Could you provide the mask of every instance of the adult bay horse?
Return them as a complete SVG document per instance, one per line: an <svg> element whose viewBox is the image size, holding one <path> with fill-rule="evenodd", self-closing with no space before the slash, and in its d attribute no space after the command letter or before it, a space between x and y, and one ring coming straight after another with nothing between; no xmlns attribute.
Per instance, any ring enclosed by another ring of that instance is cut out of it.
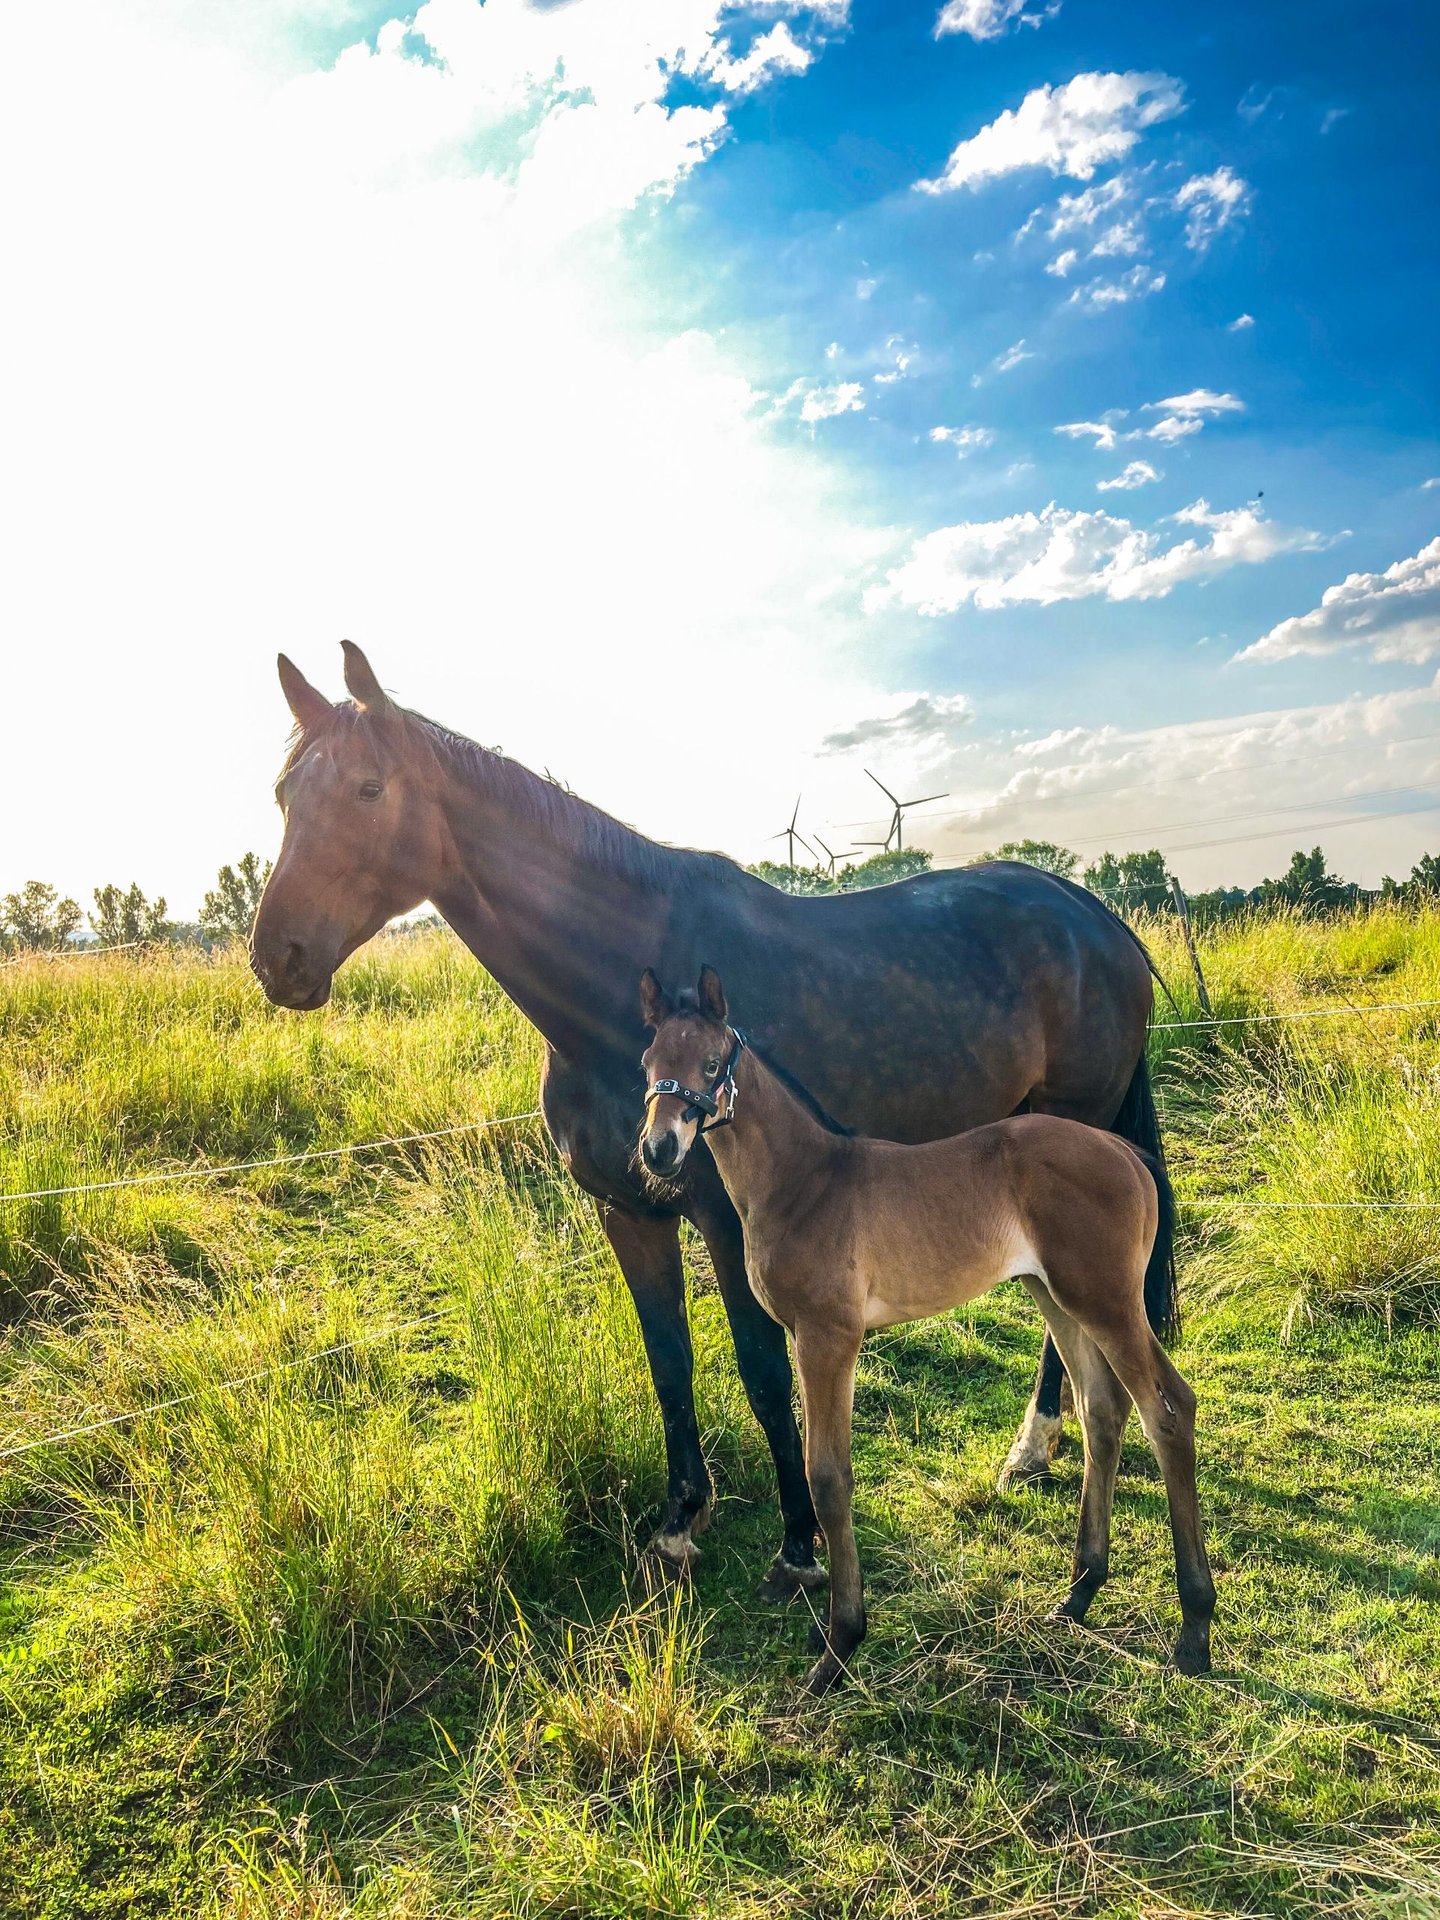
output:
<svg viewBox="0 0 1440 1920"><path fill-rule="evenodd" d="M652 1546L676 1568L690 1565L713 1492L698 1435L679 1223L688 1218L707 1244L735 1343L740 1378L774 1456L784 1536L762 1590L776 1599L817 1582L814 1516L793 1409L785 1333L758 1305L745 1278L742 1229L708 1153L695 1154L683 1190L657 1197L634 1164L639 1056L645 1043L633 983L647 965L668 979L693 979L703 959L721 968L759 1043L786 1061L828 1107L868 1133L910 1142L942 1138L1028 1107L1108 1127L1152 1152L1160 1147L1143 1051L1152 984L1145 950L1095 896L1027 866L1003 862L924 876L870 891L806 898L783 895L722 857L658 845L527 769L394 704L357 646L344 643L347 702L331 703L282 655L280 679L297 727L276 791L286 821L282 848L255 918L251 962L270 1000L293 1009L320 1008L342 961L392 919L429 900L545 1038L541 1101L547 1125L572 1175L591 1195L633 1298L665 1427L668 1501ZM1061 1363L1047 1340L1034 1398L1002 1479L1043 1478L1060 1429ZM1161 1326L1170 1307L1169 1246L1160 1245L1146 1281L1151 1320Z"/></svg>

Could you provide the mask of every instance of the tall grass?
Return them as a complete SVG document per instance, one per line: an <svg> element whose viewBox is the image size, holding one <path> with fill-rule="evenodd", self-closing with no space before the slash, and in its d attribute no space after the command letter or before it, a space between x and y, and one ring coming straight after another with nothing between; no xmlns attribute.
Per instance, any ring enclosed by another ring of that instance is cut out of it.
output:
<svg viewBox="0 0 1440 1920"><path fill-rule="evenodd" d="M896 1593L881 1605L870 1657L900 1704L861 1698L811 1740L735 1707L734 1686L779 1663L783 1649L733 1617L774 1540L766 1451L741 1396L717 1298L702 1282L694 1306L698 1399L707 1452L727 1493L765 1500L742 1572L705 1553L730 1634L728 1680L707 1669L709 1624L692 1600L646 1597L637 1552L664 1485L662 1434L631 1304L595 1222L534 1124L215 1180L0 1207L0 1282L11 1317L0 1347L0 1445L45 1442L0 1462L1 1621L24 1618L23 1652L0 1651L0 1735L20 1757L3 1777L38 1796L30 1833L54 1820L54 1768L88 1820L116 1742L166 1728L169 1794L203 1752L207 1792L276 1803L210 1832L171 1910L225 1920L448 1920L483 1915L762 1914L787 1905L782 1865L824 1887L813 1911L928 1911L952 1855L988 1879L969 1910L989 1911L1059 1873L1000 1764L1016 1722L1037 1714L1057 1661L1018 1574L1037 1540L1062 1561L1070 1522L1033 1504L994 1518L990 1464L927 1455L921 1433L991 1391L1002 1437L1033 1350L1030 1332L895 1336L867 1379L891 1416L875 1445L908 1527L968 1517L967 1560L951 1536L918 1556L876 1539L877 1586L904 1581L917 1596L903 1625ZM445 934L378 943L344 971L328 1011L304 1020L268 1009L238 955L119 955L63 969L38 960L0 973L0 1192L299 1151L523 1112L535 1103L538 1043L494 986ZM1184 1284L1265 1329L1433 1320L1440 1300L1432 1213L1309 1209L1316 1199L1440 1198L1440 1023L1427 1012L1156 1033L1152 1053L1191 1245ZM1440 997L1440 916L1382 911L1330 923L1255 918L1200 937L1219 1013ZM891 1796L944 1777L926 1817L866 1827L856 1743L872 1742ZM1158 1743L1190 1699L1146 1677L1114 1716ZM369 1742L383 1757L333 1843L320 1836L336 1773L368 1767ZM1146 929L1186 1019L1199 1011L1171 923ZM1420 1590L1428 1522L1416 1518L1392 1576ZM1063 1910L1138 1912L1120 1877ZM1082 1701L1102 1698L1081 1675L1076 1740L1103 1745ZM787 1798L802 1753L814 1767L813 1795ZM1070 1735L1039 1731L1047 1769ZM461 1709L431 1710L461 1672ZM1142 1486L1146 1523L1157 1541L1163 1516ZM1145 1819L1173 1803L1149 1780Z"/></svg>

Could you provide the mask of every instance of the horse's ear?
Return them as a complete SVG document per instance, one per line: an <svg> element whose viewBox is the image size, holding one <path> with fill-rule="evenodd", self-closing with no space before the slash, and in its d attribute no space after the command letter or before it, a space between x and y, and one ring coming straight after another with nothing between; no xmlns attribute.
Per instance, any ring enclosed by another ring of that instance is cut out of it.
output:
<svg viewBox="0 0 1440 1920"><path fill-rule="evenodd" d="M312 732L320 729L329 719L333 711L332 703L309 683L292 661L283 652L278 655L277 663L280 682L288 705L296 721L304 732Z"/></svg>
<svg viewBox="0 0 1440 1920"><path fill-rule="evenodd" d="M719 974L710 965L702 965L697 986L697 997L700 1010L711 1019L723 1023L728 1019L728 1007Z"/></svg>
<svg viewBox="0 0 1440 1920"><path fill-rule="evenodd" d="M641 976L640 989L640 1000L642 1017L646 1026L656 1030L673 1012L673 1005L653 970L647 968Z"/></svg>
<svg viewBox="0 0 1440 1920"><path fill-rule="evenodd" d="M393 703L380 684L362 650L353 642L346 640L341 642L344 655L344 678L347 689L359 706L367 712L374 714L389 710Z"/></svg>

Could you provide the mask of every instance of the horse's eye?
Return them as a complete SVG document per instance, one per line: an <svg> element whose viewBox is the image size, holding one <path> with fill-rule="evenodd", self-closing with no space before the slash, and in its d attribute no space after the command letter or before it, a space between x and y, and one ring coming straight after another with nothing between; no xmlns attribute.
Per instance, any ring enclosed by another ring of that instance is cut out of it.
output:
<svg viewBox="0 0 1440 1920"><path fill-rule="evenodd" d="M712 1078L718 1073L720 1066L719 1056L712 1056L705 1061L703 1070L706 1076Z"/></svg>
<svg viewBox="0 0 1440 1920"><path fill-rule="evenodd" d="M370 802L379 798L383 791L382 782L371 780L362 783L359 789L359 797Z"/></svg>

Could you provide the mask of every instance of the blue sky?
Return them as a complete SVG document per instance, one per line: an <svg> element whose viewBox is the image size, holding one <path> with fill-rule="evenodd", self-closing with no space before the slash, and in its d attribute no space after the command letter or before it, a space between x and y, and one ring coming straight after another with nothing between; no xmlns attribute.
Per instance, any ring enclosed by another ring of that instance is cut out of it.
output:
<svg viewBox="0 0 1440 1920"><path fill-rule="evenodd" d="M359 639L400 696L543 767L655 834L755 857L803 791L802 820L838 848L866 830L869 766L904 791L950 791L915 833L949 861L1029 832L1082 849L1162 844L1189 885L1258 878L1319 837L1343 871L1372 882L1440 844L1440 484L1434 367L1437 15L1420 5L1163 8L1063 0L723 5L717 0L435 0L415 12L329 0L259 0L241 13L175 0L78 0L64 60L30 20L0 80L0 146L16 196L6 245L22 300L2 318L11 565L0 587L16 710L65 714L67 778L53 804L54 734L26 728L0 772L8 835L0 885L42 873L77 893L131 876L191 908L220 861L279 839L267 791L283 728L272 658L282 646L334 691L340 636ZM743 715L744 777L657 782L650 747L678 737L692 765L720 712Z"/></svg>

